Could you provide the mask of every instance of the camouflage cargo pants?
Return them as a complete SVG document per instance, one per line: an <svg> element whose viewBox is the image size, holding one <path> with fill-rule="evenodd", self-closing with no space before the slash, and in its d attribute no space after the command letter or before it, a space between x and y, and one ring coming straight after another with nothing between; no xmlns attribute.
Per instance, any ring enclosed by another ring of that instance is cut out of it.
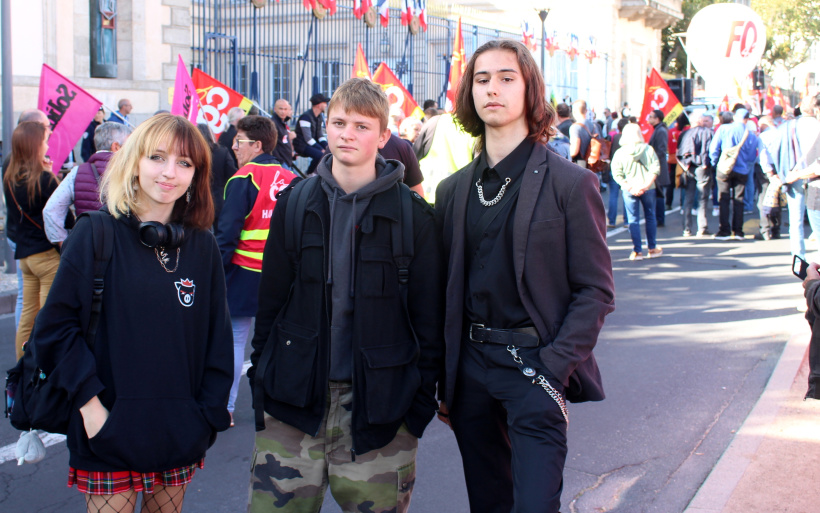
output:
<svg viewBox="0 0 820 513"><path fill-rule="evenodd" d="M265 414L265 430L257 432L251 474L250 499L249 512L256 513L278 511L289 513L312 513L320 510L328 484L334 498L345 513L402 513L408 510L415 479L415 462L418 440L402 425L395 438L386 447L357 455L352 462L352 442L351 431L353 391L349 383L331 383L325 417L316 438Z"/></svg>

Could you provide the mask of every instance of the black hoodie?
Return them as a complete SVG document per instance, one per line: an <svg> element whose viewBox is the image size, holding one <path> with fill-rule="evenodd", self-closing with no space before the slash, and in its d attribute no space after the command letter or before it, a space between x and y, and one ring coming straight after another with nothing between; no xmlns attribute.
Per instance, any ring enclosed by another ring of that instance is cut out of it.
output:
<svg viewBox="0 0 820 513"><path fill-rule="evenodd" d="M106 273L102 309L93 354L87 345L83 332L90 314L94 268L94 249L90 219L81 218L63 245L62 259L45 305L36 318L32 338L39 365L73 400L75 408L70 421L67 441L71 467L89 471L163 471L198 462L215 439L216 432L228 429L227 399L233 377L233 347L220 254L212 233L188 229L177 260L177 251L168 249L169 260L163 269L154 250L143 245L138 238L136 217L115 220L113 254ZM111 414L101 429L92 439L87 438L79 408L96 395Z"/></svg>

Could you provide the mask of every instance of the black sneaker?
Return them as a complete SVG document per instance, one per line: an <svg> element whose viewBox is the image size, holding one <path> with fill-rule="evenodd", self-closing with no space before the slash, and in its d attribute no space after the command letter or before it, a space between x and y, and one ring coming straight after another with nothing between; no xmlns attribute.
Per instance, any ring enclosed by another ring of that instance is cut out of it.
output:
<svg viewBox="0 0 820 513"><path fill-rule="evenodd" d="M754 240L758 240L761 241L765 240L769 240L773 237L767 234L759 233L754 235Z"/></svg>
<svg viewBox="0 0 820 513"><path fill-rule="evenodd" d="M719 232L714 235L713 234L713 239L718 240L724 241L733 239L732 238L732 234L723 232Z"/></svg>
<svg viewBox="0 0 820 513"><path fill-rule="evenodd" d="M707 229L702 230L698 231L697 235L700 237L707 237L712 236L712 233Z"/></svg>

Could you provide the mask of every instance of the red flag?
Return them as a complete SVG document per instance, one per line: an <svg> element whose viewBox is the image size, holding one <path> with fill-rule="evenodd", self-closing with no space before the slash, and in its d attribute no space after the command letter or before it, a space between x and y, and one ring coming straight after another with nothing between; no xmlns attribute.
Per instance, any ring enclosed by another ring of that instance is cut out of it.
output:
<svg viewBox="0 0 820 513"><path fill-rule="evenodd" d="M775 101L773 88L769 85L766 92L763 114L766 115L770 115L775 105Z"/></svg>
<svg viewBox="0 0 820 513"><path fill-rule="evenodd" d="M661 110L664 115L663 121L667 126L671 126L683 111L683 106L660 75L657 70L653 68L647 77L645 89L645 97L639 121L642 133L647 141L652 132L652 127L648 122L648 116L654 110Z"/></svg>
<svg viewBox="0 0 820 513"><path fill-rule="evenodd" d="M102 104L95 98L52 68L43 63L40 80L38 108L46 114L50 122L52 133L48 142L49 146L48 155L53 163L52 171L57 173L73 148L95 116Z"/></svg>
<svg viewBox="0 0 820 513"><path fill-rule="evenodd" d="M313 0L328 10L327 15L331 15L335 14L336 10L336 0Z"/></svg>
<svg viewBox="0 0 820 513"><path fill-rule="evenodd" d="M388 27L389 21L389 5L388 0L377 0L377 8L380 18L380 22L383 27Z"/></svg>
<svg viewBox="0 0 820 513"><path fill-rule="evenodd" d="M426 8L427 0L417 0L417 6L416 13L418 14L420 27L423 31L427 31L426 12Z"/></svg>
<svg viewBox="0 0 820 513"><path fill-rule="evenodd" d="M718 107L718 112L726 112L731 110L731 107L730 107L728 95L725 95Z"/></svg>
<svg viewBox="0 0 820 513"><path fill-rule="evenodd" d="M383 61L373 74L372 80L381 86L388 98L390 107L399 106L404 113L405 117L415 116L418 119L422 119L424 115L423 111L418 105L411 94L405 88L396 76Z"/></svg>
<svg viewBox="0 0 820 513"><path fill-rule="evenodd" d="M178 62L173 99L171 107L171 114L183 116L193 123L197 123L196 122L200 107L194 84L180 55L178 55Z"/></svg>
<svg viewBox="0 0 820 513"><path fill-rule="evenodd" d="M413 15L413 0L402 0L402 9L400 19L401 25L409 25Z"/></svg>
<svg viewBox="0 0 820 513"><path fill-rule="evenodd" d="M450 70L446 96L445 108L446 112L453 112L455 105L455 100L459 84L466 70L466 57L461 22L461 17L459 17L458 25L455 37L450 66Z"/></svg>
<svg viewBox="0 0 820 513"><path fill-rule="evenodd" d="M356 53L352 74L352 78L365 78L372 80L368 64L360 42L358 43Z"/></svg>
<svg viewBox="0 0 820 513"><path fill-rule="evenodd" d="M250 100L198 69L194 69L192 80L201 103L201 109L197 122L204 122L208 124L215 135L219 135L228 128L228 112L231 108L239 107L248 112L252 105Z"/></svg>
<svg viewBox="0 0 820 513"><path fill-rule="evenodd" d="M787 100L782 93L781 89L778 87L776 87L774 97L775 104L780 106L785 109L789 107L788 101Z"/></svg>

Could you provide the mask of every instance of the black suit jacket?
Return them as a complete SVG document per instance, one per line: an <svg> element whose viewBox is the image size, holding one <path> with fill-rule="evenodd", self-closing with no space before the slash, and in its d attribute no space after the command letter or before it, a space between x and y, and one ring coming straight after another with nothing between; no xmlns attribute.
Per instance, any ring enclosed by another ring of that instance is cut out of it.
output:
<svg viewBox="0 0 820 513"><path fill-rule="evenodd" d="M514 218L513 243L516 284L521 299L545 345L540 352L540 358L552 377L562 382L568 399L574 402L601 400L605 397L598 367L592 352L607 314L614 310L614 284L610 255L606 240L605 213L596 175L559 157L542 143L536 143L524 172ZM465 276L465 220L468 195L475 193L472 180L477 160L440 183L437 191L436 208L448 271L445 333L446 353L444 381L439 388L441 398L452 404L463 332L463 315Z"/></svg>

